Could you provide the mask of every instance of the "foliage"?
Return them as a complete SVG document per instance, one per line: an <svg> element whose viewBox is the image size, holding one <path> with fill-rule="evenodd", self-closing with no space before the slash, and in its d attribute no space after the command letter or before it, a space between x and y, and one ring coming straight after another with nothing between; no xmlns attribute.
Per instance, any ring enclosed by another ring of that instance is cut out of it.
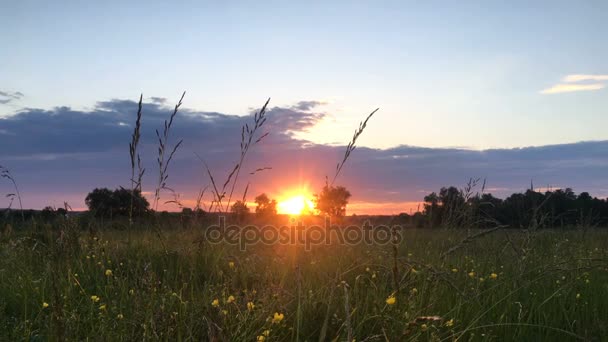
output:
<svg viewBox="0 0 608 342"><path fill-rule="evenodd" d="M141 215L148 211L150 205L146 198L142 196L141 192L137 190L132 191L128 189L120 188L113 191L106 188L97 188L90 192L85 199L85 203L89 209L95 216L100 217L128 216L133 208L132 212L134 217Z"/></svg>
<svg viewBox="0 0 608 342"><path fill-rule="evenodd" d="M452 186L441 188L439 194L434 192L424 197L424 213L427 226L433 227L444 226L485 228L498 225L504 225L515 228L572 227L581 227L608 225L608 200L591 197L589 193L583 192L577 195L569 188L543 192L538 192L530 189L523 193L515 193L504 199L498 198L489 193L479 193L468 197L465 191Z"/></svg>
<svg viewBox="0 0 608 342"><path fill-rule="evenodd" d="M231 207L231 213L233 213L234 214L236 218L241 219L248 215L250 211L250 210L245 202L238 200L233 203Z"/></svg>
<svg viewBox="0 0 608 342"><path fill-rule="evenodd" d="M270 200L268 196L264 192L255 198L255 202L257 205L256 209L256 213L260 216L267 217L275 216L277 213L277 203L275 199Z"/></svg>
<svg viewBox="0 0 608 342"><path fill-rule="evenodd" d="M326 184L323 188L320 194L315 195L315 209L319 211L322 214L334 217L341 217L345 215L346 210L346 206L351 195L351 194L344 186L331 186Z"/></svg>

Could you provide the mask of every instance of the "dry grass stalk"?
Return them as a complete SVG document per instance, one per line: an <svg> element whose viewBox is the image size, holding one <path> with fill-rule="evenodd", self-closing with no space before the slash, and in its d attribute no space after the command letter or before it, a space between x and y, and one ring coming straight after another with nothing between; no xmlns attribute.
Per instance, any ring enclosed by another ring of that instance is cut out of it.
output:
<svg viewBox="0 0 608 342"><path fill-rule="evenodd" d="M175 117L181 105L186 92L184 91L181 97L175 107L168 121L164 120L164 127L162 135L156 129L156 134L159 144L157 161L159 168L159 176L157 186L155 191L154 206L154 210L157 210L158 204L160 200L160 194L162 190L168 190L174 193L174 190L167 186L168 172L168 168L175 153L182 143L182 139L169 150L168 147L169 134Z"/></svg>
<svg viewBox="0 0 608 342"><path fill-rule="evenodd" d="M129 225L133 225L133 208L134 194L137 190L141 192L142 184L142 180L145 170L142 166L140 156L138 152L138 146L141 135L140 133L142 112L142 108L143 94L141 94L138 104L138 108L134 130L131 137L131 142L129 143L129 147L131 167L131 196L129 212ZM136 170L137 166L137 179L135 174Z"/></svg>
<svg viewBox="0 0 608 342"><path fill-rule="evenodd" d="M204 165L211 182L213 189L213 199L209 211L214 207L220 212L225 212L229 210L235 188L239 178L240 172L250 148L260 142L269 135L269 131L258 136L258 132L262 128L266 121L266 112L270 99L269 97L260 110L254 114L254 118L253 125L245 124L242 128L241 132L240 153L239 161L234 166L220 189L207 164L199 155L195 153ZM270 169L269 167L264 167L249 174L254 174L259 171ZM226 204L222 203L228 195Z"/></svg>
<svg viewBox="0 0 608 342"><path fill-rule="evenodd" d="M379 107L369 114L365 120L361 122L358 129L354 133L352 140L348 144L342 161L337 164L335 174L330 185L333 185L350 155L356 148L356 142L359 137L363 132L366 127L369 120L379 109Z"/></svg>
<svg viewBox="0 0 608 342"><path fill-rule="evenodd" d="M5 196L10 199L11 203L9 206L9 209L11 205L12 207L12 203L15 197L17 198L19 203L22 219L23 222L25 222L25 218L23 210L22 200L18 186L14 178L9 169L1 165L0 166L0 176L9 180L12 184L15 190L15 193L10 193Z"/></svg>

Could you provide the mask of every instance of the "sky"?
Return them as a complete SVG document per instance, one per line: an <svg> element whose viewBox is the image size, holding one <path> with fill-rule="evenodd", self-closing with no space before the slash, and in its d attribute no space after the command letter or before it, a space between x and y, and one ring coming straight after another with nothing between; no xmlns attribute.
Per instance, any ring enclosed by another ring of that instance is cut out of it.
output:
<svg viewBox="0 0 608 342"><path fill-rule="evenodd" d="M174 166L176 189L188 202L205 182L196 153L213 162L218 175L226 173L236 161L241 127L269 96L274 120L274 137L258 148L252 162L271 166L272 171L243 180L243 187L251 180L253 191L265 191L279 197L304 186L313 194L332 171L359 122L375 108L380 108L364 132L341 181L353 191L350 213L393 213L410 210L428 193L446 185L464 185L470 177L487 178L494 192L502 196L525 189L532 178L537 184L552 187L568 187L607 197L608 117L608 3L604 1L472 2L343 1L320 2L155 2L7 1L0 3L0 30L3 40L0 56L0 165L10 168L22 184L25 206L60 205L65 200L83 208L83 198L91 187L129 185L128 143L140 92L145 97L144 134L150 174L154 168L154 127L159 127L183 91L187 92L174 134L185 139ZM0 184L0 190L9 191L7 184Z"/></svg>

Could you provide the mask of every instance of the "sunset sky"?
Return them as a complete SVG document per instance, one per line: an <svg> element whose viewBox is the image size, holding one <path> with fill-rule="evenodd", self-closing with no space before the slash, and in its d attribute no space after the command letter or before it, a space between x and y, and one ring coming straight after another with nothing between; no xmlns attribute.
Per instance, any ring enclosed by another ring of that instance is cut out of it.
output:
<svg viewBox="0 0 608 342"><path fill-rule="evenodd" d="M129 186L130 171L128 147L140 92L145 96L142 155L148 171L143 191L153 191L155 164L154 129L159 128L184 89L187 93L172 137L185 139L168 181L188 205L208 181L194 152L202 156L222 180L237 160L241 126L250 119L249 115L271 97L268 123L269 139L255 148L246 169L268 166L273 169L241 180L240 191L251 181L250 199L263 191L275 198L318 192L325 176L332 173L358 123L375 108L381 108L369 124L338 183L347 186L353 194L348 213L395 213L412 210L425 195L446 185L463 186L470 177L487 178L488 190L500 197L526 189L532 180L537 186L558 188L567 186L605 198L608 191L608 1L469 2L343 1L283 2L160 2L4 1L0 3L0 30L3 40L0 56L0 163L12 170L21 187L25 207L37 208L69 202L74 208L83 208L85 194L95 187ZM2 195L11 190L5 181L0 186Z"/></svg>

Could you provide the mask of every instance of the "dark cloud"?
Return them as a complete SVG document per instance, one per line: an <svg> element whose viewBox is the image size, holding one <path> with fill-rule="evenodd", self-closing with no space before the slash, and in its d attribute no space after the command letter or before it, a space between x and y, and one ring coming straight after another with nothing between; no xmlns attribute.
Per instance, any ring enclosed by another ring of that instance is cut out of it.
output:
<svg viewBox="0 0 608 342"><path fill-rule="evenodd" d="M446 185L463 186L469 178L487 178L487 187L499 197L523 190L533 181L536 186L572 187L577 191L587 191L597 196L608 196L608 187L605 176L608 172L608 141L601 141L512 149L473 150L454 148L443 149L403 146L388 149L356 148L337 182L351 189L354 201L397 204L403 202L421 200L424 195ZM128 100L101 101L91 111L77 111L63 106L51 110L27 109L0 120L0 161L11 168L21 186L26 206L41 207L50 204L61 205L64 199L72 202L74 207L84 207L83 198L94 187L128 186L130 170L128 145L138 103ZM344 152L344 146L321 145L296 139L293 133L308 130L325 117L325 113L317 110L318 102L307 101L308 105L269 108L267 124L262 133L269 132L269 137L253 148L246 162L242 181L236 189L240 192L250 182L249 194L254 196L262 191L277 195L293 186L308 185L313 191L322 185L326 176L331 176ZM175 157L168 182L184 199L193 198L201 186L209 182L195 153L205 159L220 183L235 164L239 154L241 126L252 119L252 115L241 116L182 109L176 118L170 140L184 139L184 144ZM143 191L153 191L156 166L155 129L160 129L171 111L170 107L155 100L144 104L142 124L142 157L147 170ZM268 166L273 168L250 176L249 171ZM0 192L5 193L9 186L0 182Z"/></svg>
<svg viewBox="0 0 608 342"><path fill-rule="evenodd" d="M318 106L323 105L326 103L319 101L299 101L299 102L291 108L302 111L307 111L312 109Z"/></svg>
<svg viewBox="0 0 608 342"><path fill-rule="evenodd" d="M18 91L16 92L4 91L0 91L0 104L7 104L16 100L17 100L21 99L24 95L24 94Z"/></svg>

